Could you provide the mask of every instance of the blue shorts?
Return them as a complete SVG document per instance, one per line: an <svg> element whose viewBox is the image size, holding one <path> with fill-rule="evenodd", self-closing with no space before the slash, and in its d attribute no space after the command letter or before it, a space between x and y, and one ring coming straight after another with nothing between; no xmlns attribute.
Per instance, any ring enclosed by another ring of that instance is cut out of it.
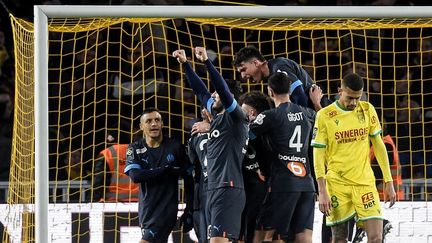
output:
<svg viewBox="0 0 432 243"><path fill-rule="evenodd" d="M146 228L141 228L142 240L143 240L154 243L166 243L168 240L168 238L173 228L173 227L154 227L150 229L149 228L145 229Z"/></svg>
<svg viewBox="0 0 432 243"><path fill-rule="evenodd" d="M222 188L219 188L208 191L207 205L208 209L208 219L210 220L210 224L208 227L208 233L209 237L223 237L232 240L237 240L239 236L241 225L241 217L245 204L245 194L244 189L226 187Z"/></svg>

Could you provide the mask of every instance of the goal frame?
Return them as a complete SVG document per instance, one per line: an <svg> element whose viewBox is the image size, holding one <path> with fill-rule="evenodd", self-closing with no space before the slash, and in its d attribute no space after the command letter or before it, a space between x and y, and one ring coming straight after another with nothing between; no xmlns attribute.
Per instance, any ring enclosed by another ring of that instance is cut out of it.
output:
<svg viewBox="0 0 432 243"><path fill-rule="evenodd" d="M36 243L49 242L48 212L49 196L48 157L48 133L49 129L48 122L48 18L56 18L67 17L71 18L100 17L129 17L203 18L306 18L354 18L413 18L432 17L432 6L305 6L123 6L79 5L72 6L62 5L34 5L34 45L35 53L34 57L35 99L35 205L35 237Z"/></svg>

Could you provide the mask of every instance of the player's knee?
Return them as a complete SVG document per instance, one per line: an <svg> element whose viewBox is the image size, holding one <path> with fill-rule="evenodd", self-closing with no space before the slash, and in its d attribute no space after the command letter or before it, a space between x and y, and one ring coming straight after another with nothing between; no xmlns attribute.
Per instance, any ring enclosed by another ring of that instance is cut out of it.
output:
<svg viewBox="0 0 432 243"><path fill-rule="evenodd" d="M332 243L344 243L348 242L348 237L346 236L347 237L337 236L333 236L332 239Z"/></svg>
<svg viewBox="0 0 432 243"><path fill-rule="evenodd" d="M296 234L295 241L293 242L300 243L312 243L312 239L313 231L309 229L305 229L301 232Z"/></svg>
<svg viewBox="0 0 432 243"><path fill-rule="evenodd" d="M377 233L371 233L367 235L368 241L370 243L381 243L382 241L382 233L381 235L378 231Z"/></svg>

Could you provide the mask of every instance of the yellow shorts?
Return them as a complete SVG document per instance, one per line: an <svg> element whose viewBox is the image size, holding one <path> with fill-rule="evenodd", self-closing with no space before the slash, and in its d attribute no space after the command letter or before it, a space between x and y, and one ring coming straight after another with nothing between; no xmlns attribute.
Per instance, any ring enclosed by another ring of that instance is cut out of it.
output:
<svg viewBox="0 0 432 243"><path fill-rule="evenodd" d="M375 185L369 186L358 186L344 185L327 181L327 190L329 194L332 208L329 215L326 219L326 226L333 226L345 222L354 217L358 220L363 221L371 219L383 219L379 195Z"/></svg>

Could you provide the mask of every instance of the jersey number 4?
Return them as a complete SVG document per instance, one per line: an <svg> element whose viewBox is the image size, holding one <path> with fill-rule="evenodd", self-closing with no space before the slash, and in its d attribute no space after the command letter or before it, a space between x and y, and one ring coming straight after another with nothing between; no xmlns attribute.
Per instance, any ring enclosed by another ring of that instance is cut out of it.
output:
<svg viewBox="0 0 432 243"><path fill-rule="evenodd" d="M297 152L301 152L302 146L303 148L303 143L301 143L301 126L297 125L294 130L292 135L289 141L289 147L291 148L295 148ZM300 162L290 162L287 164L287 168L295 175L300 177L304 177L306 174L306 170L304 164Z"/></svg>
<svg viewBox="0 0 432 243"><path fill-rule="evenodd" d="M289 147L291 148L295 148L296 150L296 152L301 152L303 145L301 142L301 126L299 125L297 125L294 130L292 135L289 141Z"/></svg>

